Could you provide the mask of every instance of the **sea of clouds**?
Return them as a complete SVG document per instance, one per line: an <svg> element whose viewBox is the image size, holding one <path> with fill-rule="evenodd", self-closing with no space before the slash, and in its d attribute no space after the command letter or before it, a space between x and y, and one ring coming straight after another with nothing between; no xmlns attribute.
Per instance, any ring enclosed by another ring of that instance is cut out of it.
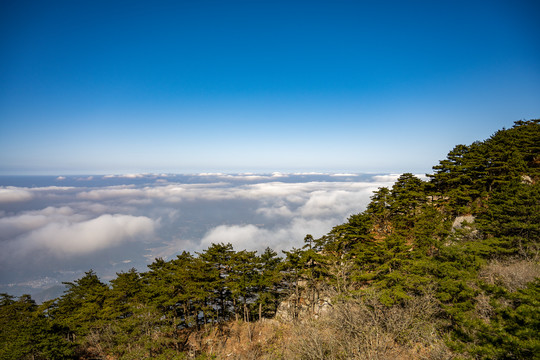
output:
<svg viewBox="0 0 540 360"><path fill-rule="evenodd" d="M202 251L213 243L231 243L236 250L262 250L269 247L279 252L303 245L305 235L310 234L317 238L327 233L334 226L344 222L348 216L364 210L374 190L380 187L392 185L399 175L333 174L274 174L216 174L172 175L136 174L81 177L73 176L49 177L0 177L0 291L12 294L30 293L36 294L53 286L60 287L62 281L73 281L90 269L94 269L103 280L110 280L118 272L134 267L141 271L157 257L168 259L185 250L192 252Z"/></svg>

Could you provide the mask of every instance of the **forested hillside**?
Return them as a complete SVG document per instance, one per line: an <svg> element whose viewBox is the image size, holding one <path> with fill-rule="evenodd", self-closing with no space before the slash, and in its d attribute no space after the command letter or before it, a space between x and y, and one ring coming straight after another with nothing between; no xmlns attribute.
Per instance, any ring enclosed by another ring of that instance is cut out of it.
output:
<svg viewBox="0 0 540 360"><path fill-rule="evenodd" d="M540 270L539 262L540 208L540 120L517 121L512 128L500 130L485 141L456 146L433 170L426 182L409 173L402 174L391 188L381 188L374 193L365 211L350 216L347 222L336 226L321 238L305 237L305 246L278 254L269 248L261 254L235 249L229 244L214 244L201 253L182 253L172 260L156 259L144 273L133 270L120 274L107 285L91 270L83 277L69 284L62 297L37 305L28 295L17 298L2 293L0 300L0 359L211 359L452 359L523 359L540 358Z"/></svg>

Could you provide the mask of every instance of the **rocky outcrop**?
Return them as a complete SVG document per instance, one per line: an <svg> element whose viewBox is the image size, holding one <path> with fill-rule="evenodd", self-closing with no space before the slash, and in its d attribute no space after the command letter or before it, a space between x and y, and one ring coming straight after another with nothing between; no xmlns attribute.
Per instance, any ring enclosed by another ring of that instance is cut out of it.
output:
<svg viewBox="0 0 540 360"><path fill-rule="evenodd" d="M312 317L316 318L330 311L333 306L330 296L321 294L312 294L302 293L298 299L294 293L287 299L281 302L277 308L276 319L283 321L291 321L295 319L304 319Z"/></svg>
<svg viewBox="0 0 540 360"><path fill-rule="evenodd" d="M480 234L479 230L476 229L475 222L475 217L472 215L462 215L464 216L459 216L455 218L451 229L451 233L459 238L466 240L474 240L479 238Z"/></svg>
<svg viewBox="0 0 540 360"><path fill-rule="evenodd" d="M462 229L468 227L469 227L474 223L475 219L476 218L472 215L462 215L464 216L460 216L456 217L452 225L452 231L454 232L455 230Z"/></svg>
<svg viewBox="0 0 540 360"><path fill-rule="evenodd" d="M530 176L526 175L522 175L521 178L521 183L528 185L534 185L535 182L534 181Z"/></svg>

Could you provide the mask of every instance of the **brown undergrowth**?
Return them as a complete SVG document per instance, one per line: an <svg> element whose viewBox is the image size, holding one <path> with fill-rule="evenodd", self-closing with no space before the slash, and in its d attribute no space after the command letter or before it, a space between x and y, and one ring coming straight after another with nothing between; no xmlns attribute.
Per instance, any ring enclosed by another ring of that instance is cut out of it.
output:
<svg viewBox="0 0 540 360"><path fill-rule="evenodd" d="M435 300L428 296L412 298L408 301L398 306L387 307L383 305L374 297L367 297L361 298L353 298L335 305L332 311L319 318L296 324L293 328L293 334L292 341L287 344L287 359L322 359L335 360L342 359L392 359L397 360L420 359L451 359L452 355L445 345L441 334L439 334L434 320L438 309Z"/></svg>
<svg viewBox="0 0 540 360"><path fill-rule="evenodd" d="M289 341L292 333L292 325L271 319L265 319L257 322L232 322L220 324L194 333L190 337L188 344L190 357L196 358L198 354L206 354L206 358L238 360L255 360L286 359L283 344Z"/></svg>
<svg viewBox="0 0 540 360"><path fill-rule="evenodd" d="M351 298L335 304L332 310L317 318L306 318L293 322L285 322L274 320L265 320L253 323L235 322L220 325L191 337L188 345L192 350L192 358L196 358L196 354L206 354L207 358L247 360L292 359L302 360L379 359L407 360L411 359L451 359L453 356L444 343L442 334L438 332L435 320L438 308L434 299L428 296L412 298L399 306L387 307L383 305L374 297L365 297L359 298Z"/></svg>

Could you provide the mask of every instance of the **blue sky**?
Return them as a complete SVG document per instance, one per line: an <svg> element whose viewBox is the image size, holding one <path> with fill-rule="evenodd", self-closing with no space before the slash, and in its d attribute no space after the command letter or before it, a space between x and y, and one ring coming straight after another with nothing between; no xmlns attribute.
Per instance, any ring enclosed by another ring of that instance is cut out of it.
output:
<svg viewBox="0 0 540 360"><path fill-rule="evenodd" d="M330 171L374 172L428 171L455 145L484 139L502 127L512 127L513 121L540 117L540 43L539 2L531 1L200 1L4 1L0 6L0 174L49 174L147 172Z"/></svg>

